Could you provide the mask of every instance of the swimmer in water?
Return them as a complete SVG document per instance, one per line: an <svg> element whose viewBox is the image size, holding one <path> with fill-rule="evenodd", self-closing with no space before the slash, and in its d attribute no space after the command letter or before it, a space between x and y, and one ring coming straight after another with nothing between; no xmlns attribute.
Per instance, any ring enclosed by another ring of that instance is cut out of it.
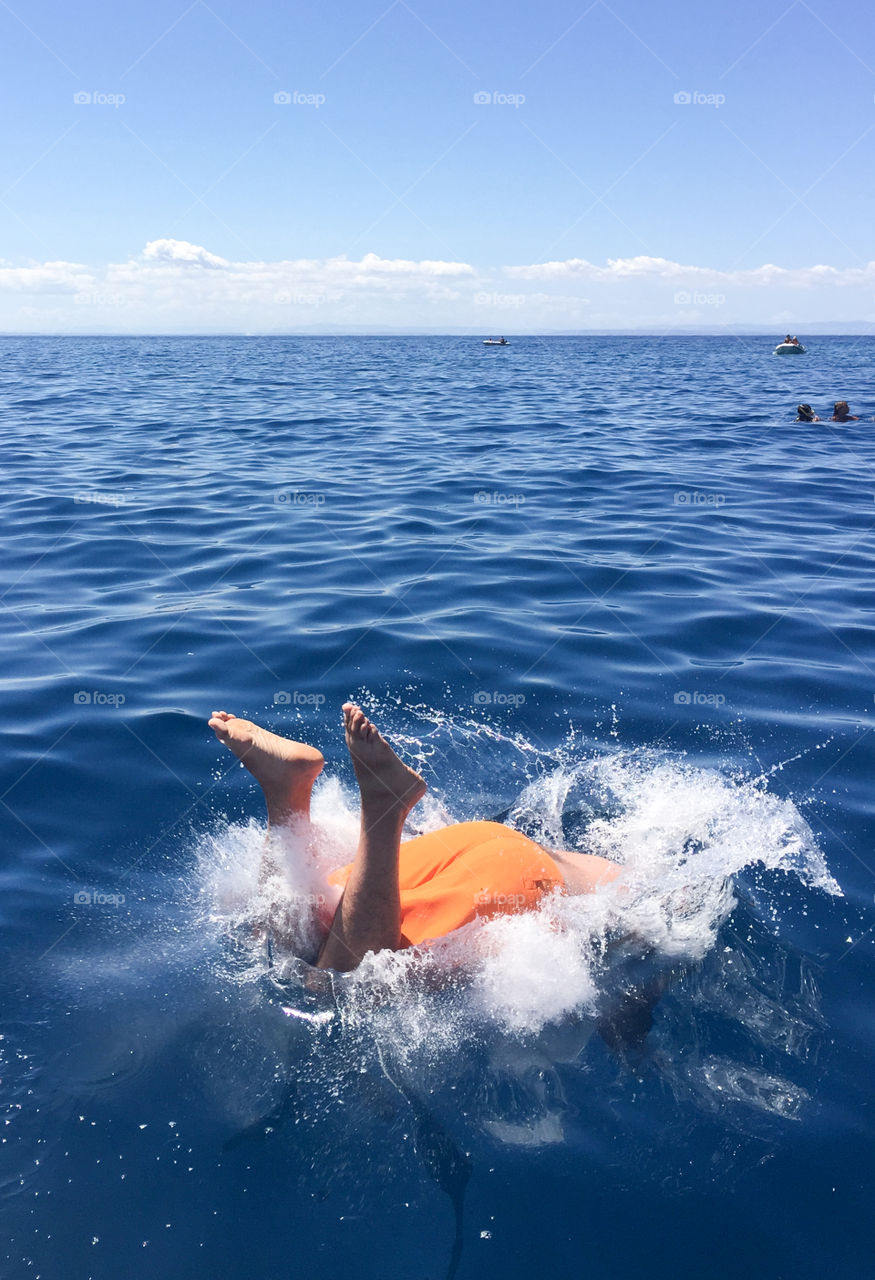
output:
<svg viewBox="0 0 875 1280"><path fill-rule="evenodd" d="M821 420L813 411L811 406L807 404L799 404L797 407L797 417L796 422L820 422Z"/></svg>
<svg viewBox="0 0 875 1280"><path fill-rule="evenodd" d="M844 401L839 401L834 403L834 414L830 420L837 422L844 423L852 421L860 421L859 417L850 414L848 402Z"/></svg>
<svg viewBox="0 0 875 1280"><path fill-rule="evenodd" d="M402 842L402 830L408 815L426 792L426 781L400 759L356 703L342 706L345 737L361 796L360 838L354 861L330 877L343 892L315 963L318 967L351 972L370 951L403 949L445 935L471 921L536 908L541 899L554 890L571 894L589 893L618 879L623 869L607 859L568 851L548 852L520 832L496 822L463 822ZM215 711L208 724L261 785L266 800L269 827L299 827L309 821L311 791L325 760L316 748L280 736L223 711Z"/></svg>

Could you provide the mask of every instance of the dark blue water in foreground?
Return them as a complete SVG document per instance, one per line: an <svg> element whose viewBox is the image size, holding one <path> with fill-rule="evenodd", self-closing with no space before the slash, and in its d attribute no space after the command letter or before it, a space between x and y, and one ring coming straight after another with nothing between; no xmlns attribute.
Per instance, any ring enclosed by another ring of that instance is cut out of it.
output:
<svg viewBox="0 0 875 1280"><path fill-rule="evenodd" d="M0 414L4 463L2 883L3 1275L75 1280L334 1278L441 1280L462 1212L460 1277L860 1277L871 1273L873 1170L873 747L875 664L872 339L810 338L808 355L780 360L765 339L519 339L497 352L468 339L5 339L0 340ZM507 939L449 992L418 984L416 966L381 984L323 992L273 981L234 901L258 851L256 788L211 739L204 717L221 706L317 744L328 758L321 808L352 822L351 778L337 730L339 703L359 696L425 771L443 817L511 815L681 886L667 911L684 936L656 952L664 993L636 1031L634 995L643 979L606 961L584 922ZM827 417L840 396L863 422L793 426L800 399Z"/></svg>

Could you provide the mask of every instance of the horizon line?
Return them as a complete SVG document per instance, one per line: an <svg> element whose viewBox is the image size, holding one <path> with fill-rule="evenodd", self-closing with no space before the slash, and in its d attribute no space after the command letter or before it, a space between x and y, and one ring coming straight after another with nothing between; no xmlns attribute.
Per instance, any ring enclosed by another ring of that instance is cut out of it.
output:
<svg viewBox="0 0 875 1280"><path fill-rule="evenodd" d="M310 329L278 332L274 330L155 331L105 332L36 331L0 330L0 338L114 338L119 339L142 338L247 338L418 337L479 338L484 330L378 329L318 330ZM765 326L754 328L704 327L668 330L659 327L513 331L507 328L502 336L515 339L558 337L616 336L635 337L763 337L779 333L776 328ZM834 327L820 329L810 326L796 326L808 337L875 337L875 322L855 322L870 324L869 329ZM826 322L837 326L844 322Z"/></svg>

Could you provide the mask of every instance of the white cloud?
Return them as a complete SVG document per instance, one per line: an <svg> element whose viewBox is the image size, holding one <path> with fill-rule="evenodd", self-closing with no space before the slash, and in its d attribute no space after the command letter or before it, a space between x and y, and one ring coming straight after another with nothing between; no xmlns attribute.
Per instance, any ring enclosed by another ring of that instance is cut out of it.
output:
<svg viewBox="0 0 875 1280"><path fill-rule="evenodd" d="M546 281L567 281L576 279L610 283L633 279L676 281L687 280L707 283L735 285L740 287L774 285L795 287L828 284L843 286L875 284L875 261L860 268L837 268L825 265L787 269L770 263L754 269L728 271L680 263L658 257L638 256L630 258L608 259L606 265L600 266L580 258L504 267L505 274L518 279Z"/></svg>
<svg viewBox="0 0 875 1280"><path fill-rule="evenodd" d="M180 263L210 268L220 268L229 266L228 261L209 252L204 248L186 241L165 238L148 242L145 247L141 256L143 260L150 262L175 264Z"/></svg>
<svg viewBox="0 0 875 1280"><path fill-rule="evenodd" d="M267 261L235 261L221 258L199 245L165 238L147 243L142 253L123 263L109 263L103 270L106 292L125 301L128 306L159 308L164 314L190 312L194 320L201 311L213 325L223 313L228 325L240 324L279 327L293 323L331 323L328 309L351 322L367 321L367 315L349 313L391 299L431 302L456 298L455 283L476 276L475 268L468 263L428 260L384 259L371 252L358 261L344 257ZM240 316L240 308L260 308L262 314ZM303 308L297 319L289 312ZM286 308L283 314L274 312L277 307Z"/></svg>
<svg viewBox="0 0 875 1280"><path fill-rule="evenodd" d="M367 253L358 263L343 256L326 259L301 259L270 262L231 261L213 254L201 246L173 239L149 241L141 254L124 264L110 264L106 269L109 277L115 280L145 278L159 270L166 275L169 271L200 267L224 273L228 278L260 286L281 286L297 279L311 281L317 279L349 284L388 277L396 280L401 277L422 278L456 277L475 274L475 269L467 263L425 260L384 259L373 253Z"/></svg>
<svg viewBox="0 0 875 1280"><path fill-rule="evenodd" d="M0 259L0 290L19 292L52 293L74 293L94 286L95 280L87 267L81 264L58 261L19 267L13 267Z"/></svg>
<svg viewBox="0 0 875 1280"><path fill-rule="evenodd" d="M355 269L367 272L398 274L413 274L435 276L475 275L475 267L465 263L425 260L418 262L399 259L393 260L382 259L370 252L357 264L353 263L347 264ZM346 258L330 260L335 264L346 265Z"/></svg>
<svg viewBox="0 0 875 1280"><path fill-rule="evenodd" d="M775 315L798 315L798 327L806 320L870 320L875 280L875 262L854 269L820 265L792 269L771 264L743 271L729 271L649 256L610 259L601 266L581 258L487 269L456 261L385 258L371 252L356 260L344 256L256 261L228 259L187 241L159 237L126 261L94 266L56 261L18 266L0 260L0 330L27 332L280 332L351 327L533 331L716 324L773 323ZM799 316L800 296L805 297L805 314Z"/></svg>

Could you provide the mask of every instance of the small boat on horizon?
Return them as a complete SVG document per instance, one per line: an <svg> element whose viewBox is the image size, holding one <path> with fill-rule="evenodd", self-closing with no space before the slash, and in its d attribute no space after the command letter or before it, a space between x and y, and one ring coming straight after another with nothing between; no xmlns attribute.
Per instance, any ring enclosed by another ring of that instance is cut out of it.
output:
<svg viewBox="0 0 875 1280"><path fill-rule="evenodd" d="M775 349L774 354L778 355L795 354L805 353L806 348L796 340L792 342L783 341Z"/></svg>
<svg viewBox="0 0 875 1280"><path fill-rule="evenodd" d="M484 340L484 345L490 345L503 346L510 345L506 338L502 337L497 339L492 338Z"/></svg>

